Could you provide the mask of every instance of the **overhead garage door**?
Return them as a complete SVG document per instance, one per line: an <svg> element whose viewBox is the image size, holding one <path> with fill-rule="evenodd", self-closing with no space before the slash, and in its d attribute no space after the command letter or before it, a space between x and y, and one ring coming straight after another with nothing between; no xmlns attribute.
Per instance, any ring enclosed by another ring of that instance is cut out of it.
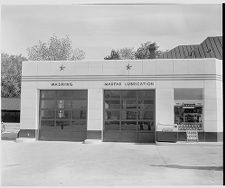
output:
<svg viewBox="0 0 225 188"><path fill-rule="evenodd" d="M87 90L42 90L40 93L40 116L39 139L42 140L55 140L76 141L82 141L86 139L87 135Z"/></svg>
<svg viewBox="0 0 225 188"><path fill-rule="evenodd" d="M103 141L133 142L155 142L155 90L104 90L104 120Z"/></svg>

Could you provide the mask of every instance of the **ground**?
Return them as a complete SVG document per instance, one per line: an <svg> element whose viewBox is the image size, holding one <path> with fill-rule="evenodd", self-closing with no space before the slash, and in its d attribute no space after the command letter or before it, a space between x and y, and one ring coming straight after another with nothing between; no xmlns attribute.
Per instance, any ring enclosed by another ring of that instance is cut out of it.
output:
<svg viewBox="0 0 225 188"><path fill-rule="evenodd" d="M19 124L7 124L5 132L2 134L1 149L2 168L1 169L1 182L3 186L10 185L23 186L27 185L50 186L64 185L71 186L92 186L109 185L124 186L175 185L223 185L223 176L222 143L187 143L183 142L173 143L159 142L155 144L151 144L96 142L92 142L85 144L78 142L43 141L25 142L16 142L16 134L19 129Z"/></svg>
<svg viewBox="0 0 225 188"><path fill-rule="evenodd" d="M89 186L112 185L123 186L174 185L222 185L223 174L222 157L222 143L168 143L146 144L124 143L115 143L105 142L84 144L80 142L38 141L32 142L17 142L9 139L1 141L2 155L2 185L12 185L23 186L27 185L50 186L64 185L69 186Z"/></svg>

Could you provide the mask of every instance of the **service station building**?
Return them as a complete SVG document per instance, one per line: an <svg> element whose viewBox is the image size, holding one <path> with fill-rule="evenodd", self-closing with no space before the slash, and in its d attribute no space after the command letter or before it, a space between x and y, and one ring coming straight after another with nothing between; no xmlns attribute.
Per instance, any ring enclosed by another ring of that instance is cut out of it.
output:
<svg viewBox="0 0 225 188"><path fill-rule="evenodd" d="M89 61L31 61L23 62L22 72L21 101L21 121L20 130L18 134L18 138L32 138L38 140L50 140L83 141L87 139L99 139L103 141L120 142L155 142L160 133L167 137L173 136L174 130L170 129L161 129L159 125L178 125L175 131L178 136L178 140L186 140L186 130L198 130L199 141L221 141L223 137L222 77L222 61L214 58L204 58L202 59L163 59L141 60L111 60Z"/></svg>

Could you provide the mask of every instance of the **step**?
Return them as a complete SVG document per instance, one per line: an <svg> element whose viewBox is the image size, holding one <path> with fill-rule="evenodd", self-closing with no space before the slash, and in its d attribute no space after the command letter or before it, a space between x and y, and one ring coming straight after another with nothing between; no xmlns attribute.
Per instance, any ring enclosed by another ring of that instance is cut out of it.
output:
<svg viewBox="0 0 225 188"><path fill-rule="evenodd" d="M29 138L19 137L21 138L16 138L16 142L32 142L36 141L36 138Z"/></svg>
<svg viewBox="0 0 225 188"><path fill-rule="evenodd" d="M97 144L101 143L101 140L99 139L87 139L83 141L83 144Z"/></svg>

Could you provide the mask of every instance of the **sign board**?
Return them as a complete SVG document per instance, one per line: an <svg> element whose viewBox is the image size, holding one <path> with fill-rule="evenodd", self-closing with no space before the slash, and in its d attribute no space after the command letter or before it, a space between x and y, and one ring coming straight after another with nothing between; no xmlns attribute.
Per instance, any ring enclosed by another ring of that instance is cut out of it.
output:
<svg viewBox="0 0 225 188"><path fill-rule="evenodd" d="M193 123L195 124L191 123L189 124L182 124L178 125L178 130L203 130L203 126L202 123Z"/></svg>
<svg viewBox="0 0 225 188"><path fill-rule="evenodd" d="M174 105L178 106L182 106L184 108L191 108L199 106L202 106L203 105L203 101L199 100L190 101L184 100L175 100L174 103Z"/></svg>
<svg viewBox="0 0 225 188"><path fill-rule="evenodd" d="M195 108L195 104L185 104L184 102L183 107L184 108Z"/></svg>
<svg viewBox="0 0 225 188"><path fill-rule="evenodd" d="M187 142L192 141L197 141L198 143L198 131L194 130L187 130L186 133L187 138Z"/></svg>

